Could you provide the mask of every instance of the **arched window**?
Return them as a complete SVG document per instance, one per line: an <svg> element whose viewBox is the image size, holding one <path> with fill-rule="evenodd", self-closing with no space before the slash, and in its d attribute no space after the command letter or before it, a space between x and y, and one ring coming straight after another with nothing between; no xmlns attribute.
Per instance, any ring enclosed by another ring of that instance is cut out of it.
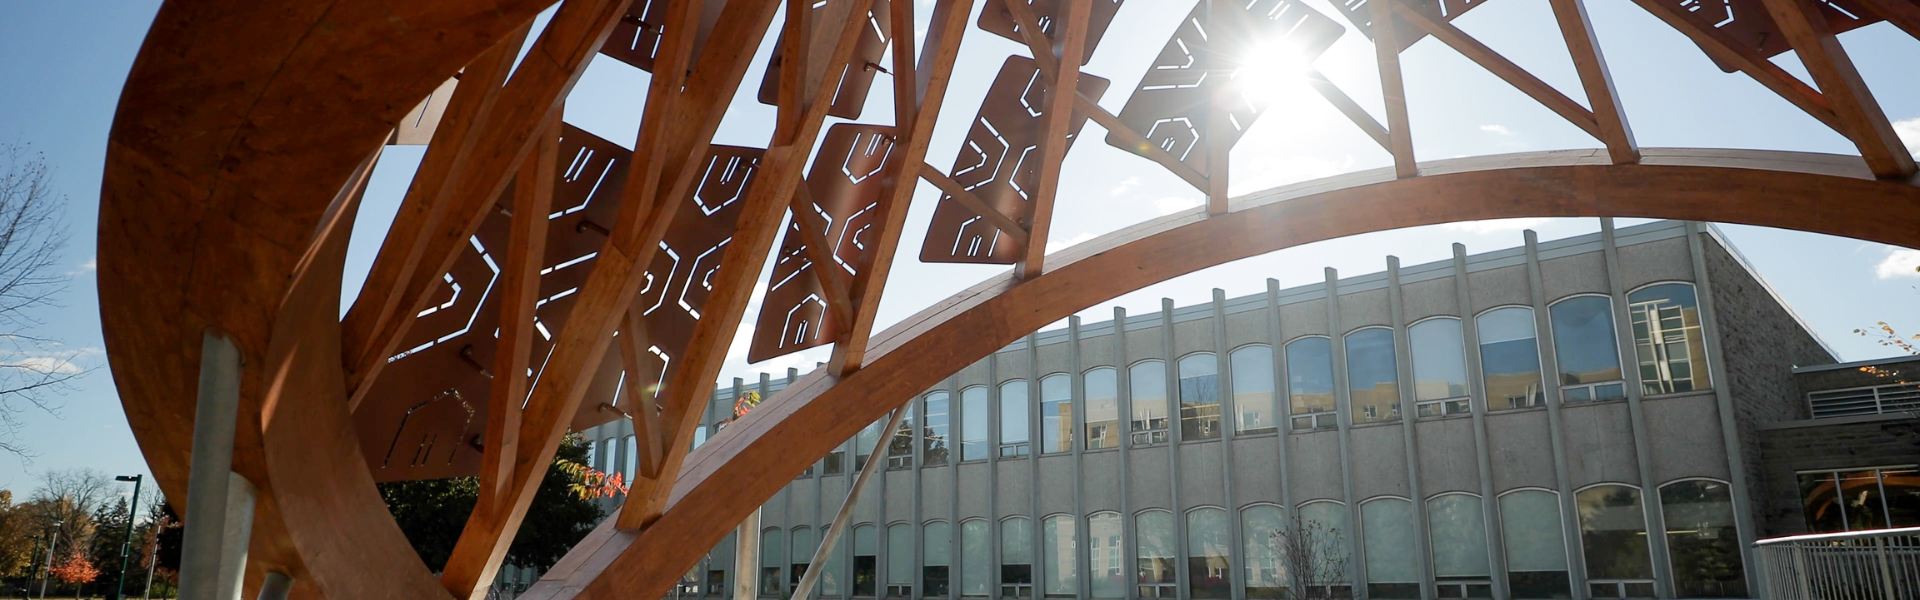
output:
<svg viewBox="0 0 1920 600"><path fill-rule="evenodd" d="M985 460L989 455L988 445L989 425L991 417L988 388L984 386L975 386L961 390L961 419L959 431L962 461Z"/></svg>
<svg viewBox="0 0 1920 600"><path fill-rule="evenodd" d="M1083 385L1086 398L1086 450L1093 450L1119 447L1118 430L1119 412L1118 408L1117 369L1110 367L1099 367L1085 372Z"/></svg>
<svg viewBox="0 0 1920 600"><path fill-rule="evenodd" d="M1070 598L1076 597L1078 592L1077 574L1078 558L1075 527L1075 519L1069 515L1054 515L1046 518L1042 525L1042 568L1043 580L1042 593L1047 597Z"/></svg>
<svg viewBox="0 0 1920 600"><path fill-rule="evenodd" d="M1299 528L1293 532L1283 555L1289 566L1289 585L1303 585L1308 596L1318 598L1352 598L1351 536L1348 511L1343 502L1320 500L1302 504L1299 509Z"/></svg>
<svg viewBox="0 0 1920 600"><path fill-rule="evenodd" d="M1588 580L1594 598L1654 598L1654 584L1643 510L1639 489L1627 485L1607 484L1590 487L1576 493L1576 497Z"/></svg>
<svg viewBox="0 0 1920 600"><path fill-rule="evenodd" d="M1743 560L1735 523L1730 490L1727 483L1701 479L1671 482L1659 488L1677 596L1692 598L1744 598L1749 596L1744 577Z"/></svg>
<svg viewBox="0 0 1920 600"><path fill-rule="evenodd" d="M761 553L761 571L759 593L763 596L783 596L784 589L782 576L786 562L784 554L786 549L783 532L777 528L766 528L761 533L760 547Z"/></svg>
<svg viewBox="0 0 1920 600"><path fill-rule="evenodd" d="M808 568L815 548L811 529L806 527L800 527L790 530L789 539L790 550L788 554L789 566L788 573L790 589L798 593L798 585Z"/></svg>
<svg viewBox="0 0 1920 600"><path fill-rule="evenodd" d="M991 533L987 521L979 518L961 522L961 595L965 597L985 597L989 595L992 570L991 555Z"/></svg>
<svg viewBox="0 0 1920 600"><path fill-rule="evenodd" d="M695 430L692 448L696 449L705 443L708 437L708 431L706 427L702 427Z"/></svg>
<svg viewBox="0 0 1920 600"><path fill-rule="evenodd" d="M1091 572L1091 591L1094 598L1113 600L1127 598L1123 568L1125 552L1122 545L1123 525L1119 512L1094 512L1088 516L1089 542L1089 561Z"/></svg>
<svg viewBox="0 0 1920 600"><path fill-rule="evenodd" d="M1266 345L1256 344L1235 349L1230 355L1230 378L1237 417L1237 432L1243 434L1265 433L1273 431L1278 427L1279 417L1275 401L1272 348Z"/></svg>
<svg viewBox="0 0 1920 600"><path fill-rule="evenodd" d="M1201 352L1187 355L1177 362L1179 381L1179 397L1181 412L1182 440L1217 439L1220 434L1220 405L1221 391L1218 369L1218 358L1212 353Z"/></svg>
<svg viewBox="0 0 1920 600"><path fill-rule="evenodd" d="M1176 559L1173 516L1169 511L1155 509L1137 513L1135 526L1137 595L1141 598L1172 598L1177 596L1176 577Z"/></svg>
<svg viewBox="0 0 1920 600"><path fill-rule="evenodd" d="M1565 402L1599 401L1625 398L1610 298L1596 295L1583 295L1560 300L1548 308L1554 334L1554 344L1559 370L1559 382Z"/></svg>
<svg viewBox="0 0 1920 600"><path fill-rule="evenodd" d="M911 469L914 464L914 447L915 411L917 404L909 402L906 408L907 412L888 442L888 469Z"/></svg>
<svg viewBox="0 0 1920 600"><path fill-rule="evenodd" d="M854 553L852 588L854 597L875 598L879 579L877 567L878 545L878 534L876 526L869 524L863 524L853 527Z"/></svg>
<svg viewBox="0 0 1920 600"><path fill-rule="evenodd" d="M870 458L875 446L882 437L888 418L883 417L864 428L856 434L854 442L854 450L856 458L854 467L856 471L861 470Z"/></svg>
<svg viewBox="0 0 1920 600"><path fill-rule="evenodd" d="M1296 339L1285 346L1293 430L1331 429L1337 427L1336 406L1331 358L1332 354L1330 338L1316 336Z"/></svg>
<svg viewBox="0 0 1920 600"><path fill-rule="evenodd" d="M1568 570L1568 556L1558 495L1554 492L1535 489L1522 489L1499 496L1499 505L1510 592L1514 598L1567 598L1571 592Z"/></svg>
<svg viewBox="0 0 1920 600"><path fill-rule="evenodd" d="M1003 458L1025 457L1029 454L1029 388L1027 380L1012 380L1001 384L999 402L1000 413L999 432L999 456Z"/></svg>
<svg viewBox="0 0 1920 600"><path fill-rule="evenodd" d="M1131 445L1138 446L1165 444L1168 440L1168 405L1165 364L1158 360L1149 360L1133 364L1129 370L1131 409Z"/></svg>
<svg viewBox="0 0 1920 600"><path fill-rule="evenodd" d="M922 551L922 582L925 596L931 598L947 597L950 593L952 538L952 526L944 521L930 521L923 526Z"/></svg>
<svg viewBox="0 0 1920 600"><path fill-rule="evenodd" d="M948 440L950 425L950 393L943 391L936 391L925 396L925 421L923 433L923 456L924 466L945 466L949 460Z"/></svg>
<svg viewBox="0 0 1920 600"><path fill-rule="evenodd" d="M1544 395L1541 390L1540 363L1532 308L1511 306L1492 310L1481 314L1476 320L1487 400L1491 409L1519 408L1544 405Z"/></svg>
<svg viewBox="0 0 1920 600"><path fill-rule="evenodd" d="M820 579L820 597L834 597L842 594L841 586L845 561L844 557L846 548L843 544L829 550L827 557L822 566L822 573ZM720 595L723 588L715 587L709 584L710 589L715 590L708 595Z"/></svg>
<svg viewBox="0 0 1920 600"><path fill-rule="evenodd" d="M1464 344L1460 320L1456 318L1447 317L1423 320L1409 327L1408 332L1414 378L1413 384L1419 417L1426 417L1469 413L1471 409L1469 387L1464 356Z"/></svg>
<svg viewBox="0 0 1920 600"><path fill-rule="evenodd" d="M1427 500L1427 510L1432 569L1442 598L1493 598L1482 498L1475 495L1454 493L1436 496Z"/></svg>
<svg viewBox="0 0 1920 600"><path fill-rule="evenodd" d="M733 564L735 557L735 542L738 535L730 533L708 553L706 578L705 582L710 595L730 594L728 573L734 570ZM502 569L509 568L503 565Z"/></svg>
<svg viewBox="0 0 1920 600"><path fill-rule="evenodd" d="M1054 373L1041 379L1041 453L1048 454L1071 452L1073 440L1073 414L1070 375L1063 373Z"/></svg>
<svg viewBox="0 0 1920 600"><path fill-rule="evenodd" d="M1247 598L1277 599L1288 598L1287 590L1288 584L1284 558L1286 543L1287 527L1283 509L1275 505L1257 504L1241 509L1245 594Z"/></svg>
<svg viewBox="0 0 1920 600"><path fill-rule="evenodd" d="M629 435L624 438L625 453L626 459L623 466L622 472L626 481L632 482L636 473L636 467L638 455L637 436Z"/></svg>
<svg viewBox="0 0 1920 600"><path fill-rule="evenodd" d="M1345 339L1346 365L1354 425L1399 420L1399 391L1396 356L1392 329L1373 327L1350 332Z"/></svg>
<svg viewBox="0 0 1920 600"><path fill-rule="evenodd" d="M1702 339L1700 315L1694 286L1686 283L1664 283L1641 288L1628 295L1629 309L1635 340L1636 355L1645 393L1650 395L1682 392L1710 388L1705 347Z"/></svg>
<svg viewBox="0 0 1920 600"><path fill-rule="evenodd" d="M1211 507L1202 507L1190 510L1187 514L1187 544L1189 593L1191 598L1218 599L1231 597L1231 568L1229 556L1231 546L1227 512L1223 509Z"/></svg>
<svg viewBox="0 0 1920 600"><path fill-rule="evenodd" d="M1420 576L1416 567L1415 534L1411 503L1404 498L1382 497L1369 500L1360 504L1367 583L1367 597L1382 599L1420 599Z"/></svg>
<svg viewBox="0 0 1920 600"><path fill-rule="evenodd" d="M913 596L913 571L917 568L914 560L915 546L913 526L905 523L896 523L888 526L887 531L887 595L891 597L909 598Z"/></svg>
<svg viewBox="0 0 1920 600"><path fill-rule="evenodd" d="M1011 517L1001 520L1000 551L1001 559L1000 586L1000 597L1028 598L1032 596L1033 588L1032 532L1030 519L1023 517Z"/></svg>

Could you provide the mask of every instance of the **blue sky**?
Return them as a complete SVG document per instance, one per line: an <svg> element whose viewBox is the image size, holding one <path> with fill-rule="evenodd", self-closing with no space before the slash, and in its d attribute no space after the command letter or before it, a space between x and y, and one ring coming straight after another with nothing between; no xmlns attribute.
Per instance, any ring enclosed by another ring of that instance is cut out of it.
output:
<svg viewBox="0 0 1920 600"><path fill-rule="evenodd" d="M59 191L67 196L71 239L63 265L72 272L71 287L36 334L61 340L80 368L95 368L63 399L57 415L28 411L21 440L40 455L30 462L0 455L0 489L30 490L41 470L86 467L116 475L147 472L121 410L103 354L93 271L98 196L107 136L122 84L158 4L150 0L3 3L0 11L0 141L26 143L48 155ZM1589 9L1638 141L1644 147L1722 147L1856 153L1851 143L1742 75L1723 74L1691 43L1627 0L1588 0ZM1920 329L1910 307L1920 296L1920 252L1860 241L1753 227L1727 226L1731 240L1844 361L1887 356L1889 350L1851 332L1883 319L1912 332ZM1403 55L1415 146L1419 160L1597 146L1598 142L1437 41L1426 38ZM1183 305L1206 301L1216 286L1235 296L1262 291L1269 276L1288 286L1321 281L1323 266L1358 275L1383 270L1387 254L1411 265L1449 258L1453 241L1481 251L1517 246L1526 227L1549 240L1597 230L1596 221L1527 219L1427 227L1330 241L1223 265L1123 296L1085 312L1086 319L1106 319L1115 305L1137 312L1157 310L1162 296ZM1234 194L1389 164L1389 156L1317 96L1283 88L1272 108L1244 137L1231 156ZM1145 159L1105 146L1095 124L1066 160L1051 246L1067 245L1200 202L1201 194ZM1577 101L1585 99L1545 1L1495 0L1454 23ZM1116 112L1191 2L1133 1L1124 6L1085 71L1114 82L1102 104ZM1884 23L1841 36L1865 78L1912 148L1920 145L1920 79L1910 76L1920 43ZM911 209L899 259L914 268L896 270L880 310L881 328L998 271L995 267L918 264L915 258L936 198L931 186L922 185ZM648 75L602 56L592 64L567 104L567 121L628 147L635 138ZM1024 51L1015 43L972 29L967 34L943 126L936 131L927 162L950 166L970 116L1006 55ZM419 158L418 148L390 149L376 172L356 232L344 288L354 293ZM1314 65L1378 118L1383 114L1370 45L1350 28ZM716 139L719 143L765 146L773 110L752 101L752 85L745 86ZM742 335L721 377L752 377L826 359L825 348L748 366ZM888 86L879 82L862 123L890 122ZM1806 78L1789 54L1777 62ZM1325 0L1307 0L1313 7L1334 15Z"/></svg>

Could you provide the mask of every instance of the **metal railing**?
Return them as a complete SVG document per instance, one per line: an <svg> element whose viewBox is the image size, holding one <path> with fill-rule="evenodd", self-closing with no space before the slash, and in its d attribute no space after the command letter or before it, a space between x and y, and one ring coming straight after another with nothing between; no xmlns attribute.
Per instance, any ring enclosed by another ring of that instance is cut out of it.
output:
<svg viewBox="0 0 1920 600"><path fill-rule="evenodd" d="M1920 598L1920 528L1901 528L1785 537L1756 541L1754 547L1768 598L1776 600L1887 600Z"/></svg>
<svg viewBox="0 0 1920 600"><path fill-rule="evenodd" d="M1880 414L1892 412L1920 410L1920 383L1892 383L1883 385L1811 392L1806 395L1812 418L1822 418Z"/></svg>

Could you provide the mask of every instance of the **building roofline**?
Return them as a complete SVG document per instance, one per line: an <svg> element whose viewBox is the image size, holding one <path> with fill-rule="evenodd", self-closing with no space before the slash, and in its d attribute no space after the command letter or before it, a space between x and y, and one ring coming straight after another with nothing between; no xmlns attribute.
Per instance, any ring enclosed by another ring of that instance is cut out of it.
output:
<svg viewBox="0 0 1920 600"><path fill-rule="evenodd" d="M1869 366L1877 366L1920 361L1920 356L1896 356L1824 365L1800 366L1794 367L1792 371L1795 374L1814 373L1841 370L1851 370Z"/></svg>
<svg viewBox="0 0 1920 600"><path fill-rule="evenodd" d="M1808 323L1754 267L1718 226L1712 223L1703 223L1703 229L1713 241L1726 250L1738 265L1766 291L1776 304L1784 309L1795 324L1813 339L1826 353L1837 361L1841 358L1840 354L1831 346Z"/></svg>

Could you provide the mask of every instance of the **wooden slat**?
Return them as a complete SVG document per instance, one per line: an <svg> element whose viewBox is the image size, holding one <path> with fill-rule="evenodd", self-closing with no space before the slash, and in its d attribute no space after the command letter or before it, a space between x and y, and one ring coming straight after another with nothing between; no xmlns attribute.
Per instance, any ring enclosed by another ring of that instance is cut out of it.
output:
<svg viewBox="0 0 1920 600"><path fill-rule="evenodd" d="M1397 177L1404 178L1417 176L1418 172L1413 149L1403 81L1393 14L1389 4L1395 0L1383 0L1369 3L1372 19L1376 60L1382 85L1382 93L1387 115L1389 139L1389 151L1394 159L1394 170Z"/></svg>
<svg viewBox="0 0 1920 600"><path fill-rule="evenodd" d="M636 478L617 518L617 527L636 530L654 521L662 513L690 444L685 443L699 426L700 411L693 409L711 394L715 378L779 230L831 103L834 87L822 85L815 90L789 144L772 146L763 156L727 251L723 255L718 275L707 282L712 290L686 351L661 387L669 443L659 478ZM835 73L849 62L864 28L872 0L851 0L850 13L841 26L825 73Z"/></svg>
<svg viewBox="0 0 1920 600"><path fill-rule="evenodd" d="M1588 17L1584 0L1551 0L1553 10L1581 81L1599 132L1598 137L1606 146L1614 163L1621 164L1639 162L1639 151L1625 112L1615 88L1603 54Z"/></svg>
<svg viewBox="0 0 1920 600"><path fill-rule="evenodd" d="M811 0L786 0L784 11L782 61L777 98L776 124L773 139L784 139L796 128L805 108L802 104L808 91L808 76L811 65L810 57L812 25L810 19L814 11Z"/></svg>
<svg viewBox="0 0 1920 600"><path fill-rule="evenodd" d="M914 54L918 47L916 43L915 1L897 0L889 3L890 28L893 36L889 50L891 58L894 97L895 124L914 124L921 97Z"/></svg>
<svg viewBox="0 0 1920 600"><path fill-rule="evenodd" d="M1633 0L1644 9L1688 37L1720 64L1731 66L1747 74L1757 82L1836 131L1845 130L1823 95L1785 70L1716 29L1698 27L1687 18L1680 8L1666 0Z"/></svg>
<svg viewBox="0 0 1920 600"><path fill-rule="evenodd" d="M1061 54L1054 63L1056 68L1048 90L1040 144L1041 157L1039 180L1033 198L1033 212L1028 238L1023 245L1024 257L1016 268L1022 277L1037 277L1044 268L1046 249L1063 161L1072 140L1068 138L1068 126L1072 122L1089 16L1092 10L1090 0L1064 0L1065 6ZM1007 2L1007 5L1021 5L1023 11L1031 11L1024 1ZM1035 28L1021 26L1021 31L1026 32Z"/></svg>
<svg viewBox="0 0 1920 600"><path fill-rule="evenodd" d="M490 501L498 498L512 479L512 461L518 441L521 405L527 394L528 370L533 348L535 314L549 222L554 187L547 182L556 181L560 119L554 117L541 137L539 147L522 165L517 175L506 259L502 269L500 293L500 320L488 402L488 420L483 444L481 478L482 497Z"/></svg>
<svg viewBox="0 0 1920 600"><path fill-rule="evenodd" d="M1911 0L1858 0L1870 10L1911 36L1920 39L1920 3L1916 3Z"/></svg>
<svg viewBox="0 0 1920 600"><path fill-rule="evenodd" d="M1043 76L1055 80L1060 60L1055 54L1050 44L1041 29L1029 3L1020 1L1007 1L1002 4L1009 12L1016 25L1017 30L1022 40L1029 49Z"/></svg>
<svg viewBox="0 0 1920 600"><path fill-rule="evenodd" d="M1140 155L1154 161L1199 190L1207 190L1208 186L1205 176L1156 145L1152 144L1136 131L1082 93L1076 93L1076 108L1110 132L1118 135Z"/></svg>
<svg viewBox="0 0 1920 600"><path fill-rule="evenodd" d="M343 320L343 360L347 370L350 411L357 406L370 386L362 385L376 375L400 337L392 330L408 302L405 292L421 262L433 233L445 217L447 200L483 131L526 34L524 27L488 49L464 68L461 77L467 84L457 87L425 152L357 298Z"/></svg>
<svg viewBox="0 0 1920 600"><path fill-rule="evenodd" d="M1029 233L1021 224L981 200L974 194L929 164L923 164L918 175L930 182L971 211L983 217L992 225L1024 246L1029 241Z"/></svg>
<svg viewBox="0 0 1920 600"><path fill-rule="evenodd" d="M1310 67L1305 75L1306 82L1317 92L1384 149L1391 151L1390 136L1386 128L1376 120L1342 90L1335 85L1323 74L1316 69Z"/></svg>
<svg viewBox="0 0 1920 600"><path fill-rule="evenodd" d="M635 471L637 477L657 478L664 460L665 446L672 441L667 439L657 395L653 387L655 374L643 372L641 360L649 344L644 319L634 310L630 309L626 312L618 337L626 384L623 389L627 414L635 431Z"/></svg>
<svg viewBox="0 0 1920 600"><path fill-rule="evenodd" d="M894 146L900 155L884 176L895 183L890 201L882 203L880 223L872 251L866 255L854 279L853 294L856 307L855 318L836 345L829 369L834 373L848 373L859 369L863 362L883 288L891 269L910 202L916 188L911 170L925 169L925 157L937 117L942 107L961 40L966 31L973 6L973 0L949 0L935 4L920 58L915 64L915 84L920 102L913 121L899 132L903 142Z"/></svg>
<svg viewBox="0 0 1920 600"><path fill-rule="evenodd" d="M1448 45L1583 130L1598 139L1604 139L1591 112L1554 88L1449 23L1435 20L1408 5L1402 0L1387 0L1401 17Z"/></svg>
<svg viewBox="0 0 1920 600"><path fill-rule="evenodd" d="M1231 85L1214 85L1208 95L1209 109L1205 116L1207 165L1206 211L1209 216L1224 215L1228 210L1228 187L1230 176L1230 159L1231 141L1236 138L1231 132L1231 100L1228 96L1231 92ZM1202 0L1209 3L1207 13L1208 25L1216 35L1222 35L1231 25L1223 22L1219 15L1229 9L1224 0ZM1220 71L1218 63L1210 63L1209 67L1216 70L1213 74L1217 81L1227 81L1230 74ZM1210 60L1217 61L1221 59L1216 56Z"/></svg>
<svg viewBox="0 0 1920 600"><path fill-rule="evenodd" d="M821 287L830 311L843 323L850 321L853 316L850 279L835 260L834 247L813 219L802 217L811 214L815 202L808 182L802 181L797 186L791 202L792 221L799 235L811 265L809 269Z"/></svg>
<svg viewBox="0 0 1920 600"><path fill-rule="evenodd" d="M1842 126L1839 131L1853 140L1872 171L1879 177L1906 178L1915 173L1915 162L1829 25L1817 4L1796 0L1764 0L1776 24L1794 48L1797 56L1819 86Z"/></svg>

